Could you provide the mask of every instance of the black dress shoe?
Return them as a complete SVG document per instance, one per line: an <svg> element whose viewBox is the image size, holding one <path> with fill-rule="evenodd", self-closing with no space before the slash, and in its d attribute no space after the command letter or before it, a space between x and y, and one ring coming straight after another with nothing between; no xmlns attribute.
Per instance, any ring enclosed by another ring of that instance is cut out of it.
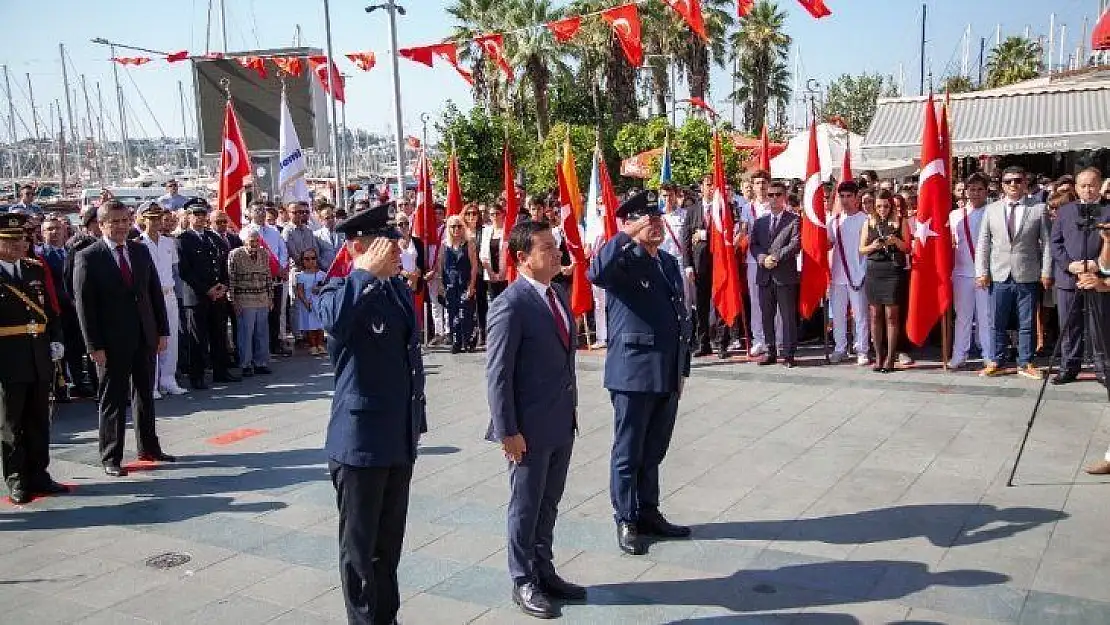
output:
<svg viewBox="0 0 1110 625"><path fill-rule="evenodd" d="M638 531L636 524L627 522L619 522L617 525L617 538L619 548L624 552L630 555L643 555L646 551Z"/></svg>
<svg viewBox="0 0 1110 625"><path fill-rule="evenodd" d="M1052 385L1063 385L1075 382L1078 378L1078 372L1069 371L1065 371L1056 374L1051 380Z"/></svg>
<svg viewBox="0 0 1110 625"><path fill-rule="evenodd" d="M669 522L657 511L641 512L641 516L637 525L641 534L658 537L669 538L684 538L690 536L691 532L689 527L676 525Z"/></svg>
<svg viewBox="0 0 1110 625"><path fill-rule="evenodd" d="M272 374L272 370L267 366L257 366L254 370L255 373L259 375L268 375Z"/></svg>
<svg viewBox="0 0 1110 625"><path fill-rule="evenodd" d="M547 575L541 576L539 584L542 591L547 595L553 598L566 601L582 601L586 599L587 592L584 587L568 582L555 573Z"/></svg>
<svg viewBox="0 0 1110 625"><path fill-rule="evenodd" d="M241 369L241 374L244 378L248 377L252 377L255 373L253 367L245 367Z"/></svg>
<svg viewBox="0 0 1110 625"><path fill-rule="evenodd" d="M55 495L69 492L69 488L47 476L45 480L33 484L30 491L36 494L45 495Z"/></svg>
<svg viewBox="0 0 1110 625"><path fill-rule="evenodd" d="M33 498L31 492L23 487L22 485L10 486L10 491L9 498L12 503L18 505L23 505L31 502Z"/></svg>
<svg viewBox="0 0 1110 625"><path fill-rule="evenodd" d="M777 361L776 357L772 355L766 355L756 363L759 366L766 366L775 364Z"/></svg>
<svg viewBox="0 0 1110 625"><path fill-rule="evenodd" d="M512 592L512 598L514 602L526 614L535 618L548 619L556 618L559 614L548 598L536 583L527 582L520 585L515 585Z"/></svg>
<svg viewBox="0 0 1110 625"><path fill-rule="evenodd" d="M698 358L707 356L711 354L712 350L707 347L704 347L699 349L693 353L693 357Z"/></svg>
<svg viewBox="0 0 1110 625"><path fill-rule="evenodd" d="M112 463L103 465L103 467L105 474L112 477L124 477L128 475L128 471L119 464L110 464Z"/></svg>
<svg viewBox="0 0 1110 625"><path fill-rule="evenodd" d="M161 452L155 453L143 453L138 455L137 459L144 462L164 462L169 463L176 462L177 458L175 456Z"/></svg>
<svg viewBox="0 0 1110 625"><path fill-rule="evenodd" d="M717 351L717 355L720 360L725 360L729 358L727 346L721 345Z"/></svg>
<svg viewBox="0 0 1110 625"><path fill-rule="evenodd" d="M790 369L796 367L796 360L792 357L785 357L782 362L782 365L786 368Z"/></svg>
<svg viewBox="0 0 1110 625"><path fill-rule="evenodd" d="M209 385L202 379L200 380L192 380L191 383L192 388L196 390L205 390L209 389Z"/></svg>
<svg viewBox="0 0 1110 625"><path fill-rule="evenodd" d="M225 383L240 382L242 378L229 372L226 372L213 376L213 382Z"/></svg>

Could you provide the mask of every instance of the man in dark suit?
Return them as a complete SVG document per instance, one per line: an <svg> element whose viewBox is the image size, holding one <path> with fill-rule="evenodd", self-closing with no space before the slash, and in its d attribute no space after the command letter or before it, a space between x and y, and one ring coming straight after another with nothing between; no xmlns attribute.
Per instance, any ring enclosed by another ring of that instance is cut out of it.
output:
<svg viewBox="0 0 1110 625"><path fill-rule="evenodd" d="M100 431L99 436L101 460L106 474L117 477L127 475L122 465L128 397L131 393L137 441L138 459L145 461L173 462L175 458L163 452L156 434L153 397L155 356L167 347L169 328L161 286L152 260L144 244L126 240L133 219L127 208L115 200L109 200L98 208L98 221L104 237L77 253L74 272L74 285L78 317L87 350L97 367L100 379L99 398Z"/></svg>
<svg viewBox="0 0 1110 625"><path fill-rule="evenodd" d="M189 374L191 385L196 389L208 388L204 378L206 359L212 365L214 382L236 382L242 379L229 373L229 359L227 339L227 326L230 316L229 304L227 300L227 256L229 252L218 235L208 229L209 204L201 198L192 198L186 204L190 226L177 237L179 272L182 282L189 360Z"/></svg>
<svg viewBox="0 0 1110 625"><path fill-rule="evenodd" d="M700 357L712 354L712 342L714 338L725 342L727 348L727 338L714 337L715 331L711 327L712 261L708 233L709 222L708 215L709 208L704 202L712 195L705 195L702 201L695 202L695 207L687 211L684 224L682 248L685 259L684 265L689 278L693 280L695 287L695 318L697 350L693 356ZM708 192L708 187L703 185L703 193Z"/></svg>
<svg viewBox="0 0 1110 625"><path fill-rule="evenodd" d="M768 194L772 202L771 212L756 220L750 239L751 252L759 265L756 276L762 308L763 326L768 351L757 364L762 365L774 364L777 360L776 345L781 344L784 351L782 364L791 369L795 364L795 354L797 343L797 303L800 278L797 262L797 256L800 250L800 227L798 216L790 211L786 211L786 187L781 181L772 181ZM781 317L783 337L780 344L776 342L774 321L776 313Z"/></svg>
<svg viewBox="0 0 1110 625"><path fill-rule="evenodd" d="M690 323L684 300L683 280L677 259L658 248L664 242L664 226L654 194L642 191L621 205L615 215L626 222L621 232L608 241L593 258L587 275L594 284L605 289L609 337L603 384L610 391L615 413L614 440L611 457L610 494L615 513L619 549L634 556L646 553L640 536L686 537L690 528L670 524L659 511L659 467L669 447L683 385L690 372Z"/></svg>
<svg viewBox="0 0 1110 625"><path fill-rule="evenodd" d="M412 293L398 273L400 254L396 241L401 235L392 224L396 205L392 202L355 214L336 227L347 236L345 244L353 258L353 269L347 277L330 280L321 292L316 312L329 336L328 349L335 372L335 388L325 442L329 472L337 494L341 581L349 624L365 625L394 623L400 604L397 574L402 548L409 498L409 490L420 434L426 431L424 383L425 377Z"/></svg>
<svg viewBox="0 0 1110 625"><path fill-rule="evenodd" d="M539 618L554 618L559 612L550 599L585 600L586 589L563 580L554 570L552 549L558 505L562 497L570 461L576 424L575 344L573 338L573 319L565 291L552 283L562 268L560 249L547 222L531 221L513 227L509 240L509 254L519 268L519 277L492 303L488 325L486 382L491 419L486 439L500 444L509 463L511 494L508 509L508 565L514 585L511 597L524 613Z"/></svg>
<svg viewBox="0 0 1110 625"><path fill-rule="evenodd" d="M1095 168L1087 168L1076 177L1078 201L1060 207L1052 227L1050 246L1053 259L1061 339L1059 372L1050 380L1057 385L1066 384L1077 380L1082 363L1085 338L1083 334L1085 325L1084 316L1086 305L1096 306L1094 313L1105 324L1107 308L1102 297L1085 298L1077 292L1076 276L1097 271L1096 259L1101 248L1101 238L1093 224L1110 222L1110 204L1103 202L1099 195L1102 179L1101 172Z"/></svg>
<svg viewBox="0 0 1110 625"><path fill-rule="evenodd" d="M88 357L75 311L70 323L64 323L63 328L65 343L65 359L75 385L75 394L79 397L89 398L96 397L99 384L95 365ZM87 209L79 215L83 231L76 233L67 240L64 247L65 255L62 274L64 291L71 302L75 302L76 296L73 287L73 271L77 253L98 240L102 236L97 222L95 209Z"/></svg>

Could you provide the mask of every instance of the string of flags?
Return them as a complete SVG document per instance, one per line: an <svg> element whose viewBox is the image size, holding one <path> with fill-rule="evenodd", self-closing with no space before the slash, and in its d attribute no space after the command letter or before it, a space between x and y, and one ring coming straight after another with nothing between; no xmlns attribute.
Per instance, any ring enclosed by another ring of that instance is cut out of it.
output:
<svg viewBox="0 0 1110 625"><path fill-rule="evenodd" d="M432 68L437 58L447 62L467 83L474 85L473 71L459 64L459 48L476 44L487 59L494 63L508 82L514 80L514 71L505 52L505 36L540 28L548 30L558 43L570 43L580 31L585 19L598 17L608 25L617 39L628 64L639 67L644 57L639 6L650 0L634 0L625 4L596 12L569 16L553 21L504 32L483 34L468 40L448 41L398 49L398 54L406 59ZM282 73L300 77L305 67L301 58L286 56L244 56L233 59L243 67L255 71L263 80L268 76L266 61L272 61ZM660 0L673 10L701 40L709 41L700 0ZM336 84L336 100L344 101L343 79L333 61L329 66L326 56L311 56L306 59L327 93ZM342 55L362 71L370 71L377 65L374 51L364 51ZM796 0L816 20L832 14L823 0ZM186 49L164 55L165 62L174 63L193 58L214 60L225 58L222 53L210 53L192 58ZM112 57L112 61L127 66L141 66L152 61L152 57ZM755 0L737 0L737 15L742 18L748 16L754 8Z"/></svg>

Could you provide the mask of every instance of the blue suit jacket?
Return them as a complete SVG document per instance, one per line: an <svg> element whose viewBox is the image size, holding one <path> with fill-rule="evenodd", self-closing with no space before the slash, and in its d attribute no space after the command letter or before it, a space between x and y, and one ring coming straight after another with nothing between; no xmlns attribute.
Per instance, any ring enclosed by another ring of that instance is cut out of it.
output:
<svg viewBox="0 0 1110 625"><path fill-rule="evenodd" d="M549 305L524 278L520 277L492 302L488 315L486 348L487 354L486 377L491 420L486 435L486 440L497 441L522 433L529 449L553 448L568 444L572 441L576 427L577 389L576 385L574 331L569 332L573 343L568 347L562 343ZM565 313L570 316L570 304L562 287L552 284Z"/></svg>
<svg viewBox="0 0 1110 625"><path fill-rule="evenodd" d="M1054 264L1054 277L1057 288L1068 290L1076 290L1076 277L1068 272L1068 265L1073 261L1097 259L1102 245L1101 238L1097 231L1085 232L1080 228L1080 218L1079 203L1072 202L1059 208L1052 229L1049 243ZM1097 224L1110 221L1110 205L1105 204L1091 208ZM1086 258L1083 257L1086 249Z"/></svg>
<svg viewBox="0 0 1110 625"><path fill-rule="evenodd" d="M608 390L656 393L672 393L678 390L680 377L689 377L691 355L689 349L691 327L684 300L683 282L677 260L665 251L658 251L658 262L622 231L602 246L591 261L588 277L594 284L606 290L606 303L608 350L605 364L604 385Z"/></svg>
<svg viewBox="0 0 1110 625"><path fill-rule="evenodd" d="M330 281L321 291L317 313L329 335L328 351L335 370L335 388L324 448L331 459L344 464L362 467L400 466L415 463L419 435L426 430L424 385L425 377L411 292L400 277L382 281L363 270L356 269L345 278Z"/></svg>

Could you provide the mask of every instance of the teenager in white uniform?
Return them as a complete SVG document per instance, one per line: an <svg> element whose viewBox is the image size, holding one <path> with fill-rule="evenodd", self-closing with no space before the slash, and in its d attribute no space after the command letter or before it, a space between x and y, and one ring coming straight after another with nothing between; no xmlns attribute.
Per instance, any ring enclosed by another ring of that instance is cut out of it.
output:
<svg viewBox="0 0 1110 625"><path fill-rule="evenodd" d="M853 342L858 366L870 365L868 354L870 343L869 310L864 286L866 259L859 251L860 236L868 216L859 209L858 185L853 181L845 181L838 186L837 192L842 211L828 221L827 227L831 251L830 266L831 273L830 304L833 321L834 351L830 358L835 364L844 361L848 356L847 332L848 326L848 312L850 308L854 323Z"/></svg>
<svg viewBox="0 0 1110 625"><path fill-rule="evenodd" d="M962 207L950 213L949 223L955 248L952 277L953 296L955 312L955 330L949 367L954 369L964 366L971 346L973 320L977 330L977 340L982 354L992 354L993 320L989 289L978 286L975 279L975 245L978 240L987 201L988 180L982 175L977 173L969 177L964 186L966 199Z"/></svg>

